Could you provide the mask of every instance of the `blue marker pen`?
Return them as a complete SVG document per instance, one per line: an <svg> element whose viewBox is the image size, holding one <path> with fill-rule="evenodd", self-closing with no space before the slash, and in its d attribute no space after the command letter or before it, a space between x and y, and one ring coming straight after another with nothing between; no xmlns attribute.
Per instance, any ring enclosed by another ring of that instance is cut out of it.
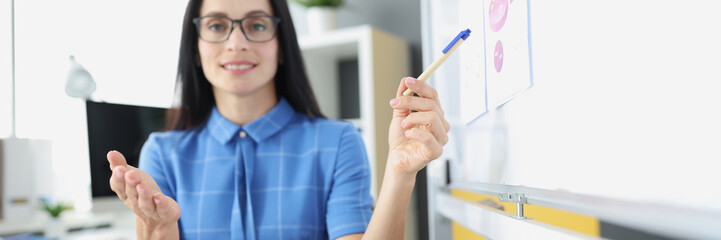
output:
<svg viewBox="0 0 721 240"><path fill-rule="evenodd" d="M471 31L467 29L460 32L447 46L442 52L444 53L430 65L417 79L418 80L423 81L427 80L440 65L452 54L454 50L460 46L470 35ZM410 96L414 93L408 88L403 94L403 96Z"/></svg>

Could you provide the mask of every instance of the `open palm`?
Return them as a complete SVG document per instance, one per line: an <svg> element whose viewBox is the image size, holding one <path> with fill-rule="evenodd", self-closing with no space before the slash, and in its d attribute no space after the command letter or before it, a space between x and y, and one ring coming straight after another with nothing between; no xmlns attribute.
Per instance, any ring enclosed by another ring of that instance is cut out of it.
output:
<svg viewBox="0 0 721 240"><path fill-rule="evenodd" d="M176 224L179 219L181 214L179 205L175 200L163 194L155 181L150 175L143 171L127 164L125 157L120 152L114 151L110 151L107 156L111 169L113 172L110 181L111 188L125 204L129 208L136 214L137 220L141 221L147 228L154 228L159 226Z"/></svg>

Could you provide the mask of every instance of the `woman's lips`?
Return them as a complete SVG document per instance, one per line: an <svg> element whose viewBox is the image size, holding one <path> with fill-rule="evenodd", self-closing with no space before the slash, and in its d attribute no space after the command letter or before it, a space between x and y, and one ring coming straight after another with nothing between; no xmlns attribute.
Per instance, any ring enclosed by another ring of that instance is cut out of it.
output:
<svg viewBox="0 0 721 240"><path fill-rule="evenodd" d="M222 64L221 67L227 72L228 72L232 74L243 74L253 70L256 66L257 65L253 63L248 61L230 61Z"/></svg>

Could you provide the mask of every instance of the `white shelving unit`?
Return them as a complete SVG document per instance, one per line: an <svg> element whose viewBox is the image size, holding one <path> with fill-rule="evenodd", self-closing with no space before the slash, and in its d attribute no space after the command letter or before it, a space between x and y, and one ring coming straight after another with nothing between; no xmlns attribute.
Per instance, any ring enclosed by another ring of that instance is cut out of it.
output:
<svg viewBox="0 0 721 240"><path fill-rule="evenodd" d="M338 119L350 121L360 128L368 153L372 177L372 196L376 199L385 168L388 149L388 128L393 113L388 102L394 98L400 79L410 74L410 63L409 46L407 42L399 37L367 25L362 25L355 27L340 29L317 35L299 36L299 43L305 61L307 73L321 109L326 116L332 119ZM340 102L341 97L340 86L341 81L338 66L339 61L358 59L358 89L360 119L341 119Z"/></svg>

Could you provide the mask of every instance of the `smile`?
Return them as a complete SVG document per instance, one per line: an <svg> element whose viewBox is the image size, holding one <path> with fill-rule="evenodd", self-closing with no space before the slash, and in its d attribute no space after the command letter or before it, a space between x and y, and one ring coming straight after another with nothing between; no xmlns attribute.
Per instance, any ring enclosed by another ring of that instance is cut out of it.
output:
<svg viewBox="0 0 721 240"><path fill-rule="evenodd" d="M223 68L230 70L242 70L249 69L255 66L253 65L246 64L238 65L232 65L228 64L230 65L224 65Z"/></svg>
<svg viewBox="0 0 721 240"><path fill-rule="evenodd" d="M221 66L225 71L229 73L234 75L239 74L244 74L249 72L253 70L257 66L256 64L248 63L227 63L229 64L221 65Z"/></svg>

